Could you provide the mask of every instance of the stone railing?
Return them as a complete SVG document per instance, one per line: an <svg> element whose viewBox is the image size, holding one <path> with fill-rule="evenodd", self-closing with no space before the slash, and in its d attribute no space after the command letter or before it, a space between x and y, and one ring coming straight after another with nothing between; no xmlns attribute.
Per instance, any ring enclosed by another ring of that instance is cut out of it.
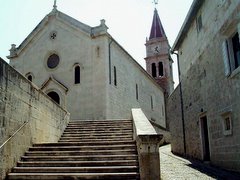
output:
<svg viewBox="0 0 240 180"><path fill-rule="evenodd" d="M136 141L137 145L138 154L139 160L139 164L140 176L141 180L160 180L161 177L160 172L160 159L159 148L160 142L163 136L159 134L157 134L155 130L144 114L141 109L132 109L132 113L134 130L134 137Z"/></svg>

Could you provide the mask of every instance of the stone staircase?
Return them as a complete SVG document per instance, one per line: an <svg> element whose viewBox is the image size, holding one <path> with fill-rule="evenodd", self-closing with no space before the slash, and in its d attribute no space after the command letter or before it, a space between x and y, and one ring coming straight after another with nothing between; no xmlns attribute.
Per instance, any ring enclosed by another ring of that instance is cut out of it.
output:
<svg viewBox="0 0 240 180"><path fill-rule="evenodd" d="M23 179L25 180L30 179L34 180L41 179L65 179L69 180L74 179L115 179L113 180L122 179L140 179L136 144L133 138L133 128L131 120L87 120L83 121L70 121L59 141L60 142L54 143L34 144L21 158L16 167L13 168L11 173L8 174L7 179L11 180L14 179Z"/></svg>

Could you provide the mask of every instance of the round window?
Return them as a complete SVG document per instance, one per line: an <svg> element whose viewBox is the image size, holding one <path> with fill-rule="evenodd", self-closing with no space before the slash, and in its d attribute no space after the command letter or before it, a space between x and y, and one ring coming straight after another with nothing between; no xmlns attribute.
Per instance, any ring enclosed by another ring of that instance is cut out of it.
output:
<svg viewBox="0 0 240 180"><path fill-rule="evenodd" d="M47 64L48 68L52 69L56 67L58 66L56 65L58 65L60 60L58 55L54 54L53 54L51 55L50 55L47 61Z"/></svg>

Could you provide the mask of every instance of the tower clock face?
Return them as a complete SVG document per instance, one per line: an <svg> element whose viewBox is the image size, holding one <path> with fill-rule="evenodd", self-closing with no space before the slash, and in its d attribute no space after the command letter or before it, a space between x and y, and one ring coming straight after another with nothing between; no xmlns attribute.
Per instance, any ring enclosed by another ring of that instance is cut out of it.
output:
<svg viewBox="0 0 240 180"><path fill-rule="evenodd" d="M154 53L159 53L160 51L160 46L155 45L155 47L154 45L152 49Z"/></svg>

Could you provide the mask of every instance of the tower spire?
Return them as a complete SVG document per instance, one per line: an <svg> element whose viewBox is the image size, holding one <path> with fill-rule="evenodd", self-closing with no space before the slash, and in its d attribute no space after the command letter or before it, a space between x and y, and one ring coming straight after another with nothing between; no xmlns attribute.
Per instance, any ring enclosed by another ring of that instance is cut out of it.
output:
<svg viewBox="0 0 240 180"><path fill-rule="evenodd" d="M163 27L159 16L158 13L157 9L155 7L154 14L152 24L150 35L149 39L157 38L162 37L166 37L165 32Z"/></svg>

